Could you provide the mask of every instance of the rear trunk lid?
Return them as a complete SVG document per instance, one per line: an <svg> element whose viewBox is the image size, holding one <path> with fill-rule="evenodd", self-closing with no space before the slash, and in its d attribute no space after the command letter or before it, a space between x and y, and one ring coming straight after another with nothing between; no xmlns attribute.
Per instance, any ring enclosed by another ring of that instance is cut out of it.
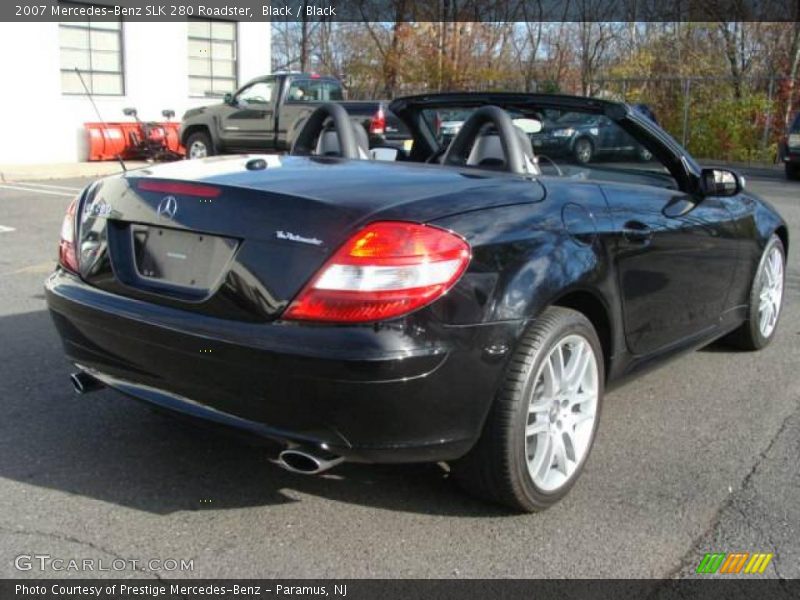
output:
<svg viewBox="0 0 800 600"><path fill-rule="evenodd" d="M79 241L81 276L89 283L110 292L226 318L264 322L276 318L337 247L366 223L384 218L424 222L452 214L497 205L541 200L544 189L536 182L505 175L488 176L451 169L323 158L262 156L236 156L173 163L129 172L123 176L101 180L87 192L80 212ZM255 159L263 161L262 165L247 164Z"/></svg>

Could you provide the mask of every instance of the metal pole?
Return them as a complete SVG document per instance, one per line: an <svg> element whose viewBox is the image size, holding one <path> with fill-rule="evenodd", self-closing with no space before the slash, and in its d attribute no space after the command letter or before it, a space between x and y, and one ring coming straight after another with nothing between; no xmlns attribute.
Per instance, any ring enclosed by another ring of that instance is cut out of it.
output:
<svg viewBox="0 0 800 600"><path fill-rule="evenodd" d="M770 78L768 88L768 105L762 141L761 150L764 151L767 147L769 140L769 135L771 127L772 116L773 108L772 104L773 100L774 86L774 76Z"/></svg>
<svg viewBox="0 0 800 600"><path fill-rule="evenodd" d="M682 143L683 147L687 146L688 136L689 106L691 81L689 78L684 81L684 105L683 120Z"/></svg>

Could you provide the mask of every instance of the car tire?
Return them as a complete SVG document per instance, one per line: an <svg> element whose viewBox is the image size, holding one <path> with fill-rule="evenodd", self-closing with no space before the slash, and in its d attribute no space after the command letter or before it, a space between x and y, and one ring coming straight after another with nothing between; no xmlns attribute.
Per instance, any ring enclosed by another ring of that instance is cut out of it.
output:
<svg viewBox="0 0 800 600"><path fill-rule="evenodd" d="M731 343L741 349L753 351L766 347L774 338L781 312L785 288L785 249L781 240L777 235L772 234L763 252L754 276L749 297L748 319L726 339Z"/></svg>
<svg viewBox="0 0 800 600"><path fill-rule="evenodd" d="M787 179L797 181L795 180L800 180L800 169L797 165L789 163L785 163L785 174Z"/></svg>
<svg viewBox="0 0 800 600"><path fill-rule="evenodd" d="M451 475L465 490L478 497L524 512L536 512L548 508L567 494L581 473L595 437L602 403L604 376L602 348L592 323L581 312L561 307L550 307L543 312L523 334L508 365L479 440L466 456L451 464ZM580 363L574 364L571 360L586 360L584 372L555 384L559 353L567 375L573 368L579 371ZM573 404L567 404L569 395L567 388L571 389Z"/></svg>
<svg viewBox="0 0 800 600"><path fill-rule="evenodd" d="M594 147L592 141L585 137L581 137L574 142L573 149L573 156L577 163L582 164L586 164L590 162L594 154Z"/></svg>
<svg viewBox="0 0 800 600"><path fill-rule="evenodd" d="M197 131L188 136L185 146L187 159L197 159L215 155L215 153L212 141L208 133L201 131Z"/></svg>

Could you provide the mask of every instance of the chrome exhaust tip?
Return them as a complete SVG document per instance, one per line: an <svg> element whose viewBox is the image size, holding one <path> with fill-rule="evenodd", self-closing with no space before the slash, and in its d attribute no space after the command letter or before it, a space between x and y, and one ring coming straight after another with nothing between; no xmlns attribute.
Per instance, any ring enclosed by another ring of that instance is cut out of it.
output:
<svg viewBox="0 0 800 600"><path fill-rule="evenodd" d="M286 470L295 473L307 475L314 475L322 473L338 465L345 461L344 457L328 454L323 454L311 449L297 447L293 447L282 451L278 456L277 464Z"/></svg>
<svg viewBox="0 0 800 600"><path fill-rule="evenodd" d="M70 375L70 381L76 393L81 394L85 394L102 389L106 386L101 381L84 371L79 371Z"/></svg>

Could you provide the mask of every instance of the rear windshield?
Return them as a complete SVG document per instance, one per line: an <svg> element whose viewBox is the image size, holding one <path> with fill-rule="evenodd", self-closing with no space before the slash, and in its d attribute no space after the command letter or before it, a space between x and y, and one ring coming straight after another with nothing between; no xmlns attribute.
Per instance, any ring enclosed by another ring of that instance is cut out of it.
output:
<svg viewBox="0 0 800 600"><path fill-rule="evenodd" d="M292 102L315 102L342 101L343 97L341 85L337 81L321 79L300 79L292 82L289 88L288 96L288 100Z"/></svg>
<svg viewBox="0 0 800 600"><path fill-rule="evenodd" d="M546 121L548 117L554 122L560 124L580 124L591 123L597 120L597 116L593 114L570 112L563 113L559 115L557 111L546 111L544 116Z"/></svg>

